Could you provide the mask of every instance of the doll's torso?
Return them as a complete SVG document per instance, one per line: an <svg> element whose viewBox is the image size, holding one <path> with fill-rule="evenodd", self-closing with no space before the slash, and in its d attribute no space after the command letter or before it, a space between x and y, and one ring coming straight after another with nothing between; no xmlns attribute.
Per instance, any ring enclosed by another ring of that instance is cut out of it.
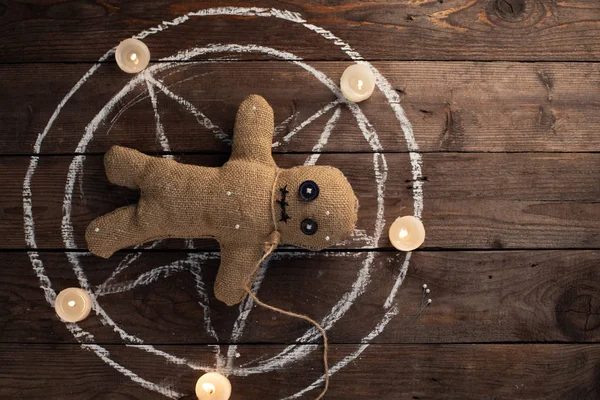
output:
<svg viewBox="0 0 600 400"><path fill-rule="evenodd" d="M161 215L159 223L172 237L193 238L205 237L230 240L237 242L262 243L274 229L272 219L271 198L276 172L274 167L252 162L231 160L222 167L214 168L182 164L163 159L159 168L167 169L166 173L156 176L156 180L150 189L157 204L139 204L140 208L157 208L151 211L152 215Z"/></svg>

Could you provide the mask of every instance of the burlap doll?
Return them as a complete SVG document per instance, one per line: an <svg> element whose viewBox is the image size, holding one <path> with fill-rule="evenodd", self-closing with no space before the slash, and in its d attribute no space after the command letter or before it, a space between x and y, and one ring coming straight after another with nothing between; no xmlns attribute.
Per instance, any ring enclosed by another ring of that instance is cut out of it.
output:
<svg viewBox="0 0 600 400"><path fill-rule="evenodd" d="M141 191L139 204L120 208L93 221L87 228L86 237L90 251L107 259L117 250L149 241L166 238L214 238L221 244L221 263L215 283L216 298L231 306L238 303L244 298L267 248L269 252L280 243L289 244L312 250L320 250L341 240L353 231L357 218L358 202L350 185L339 169L326 166L304 166L287 169L278 169L272 157L271 150L274 127L272 109L263 97L252 95L242 102L237 112L231 157L222 167L214 168L183 164L163 158L150 157L132 149L114 146L106 153L104 161L109 182Z"/></svg>

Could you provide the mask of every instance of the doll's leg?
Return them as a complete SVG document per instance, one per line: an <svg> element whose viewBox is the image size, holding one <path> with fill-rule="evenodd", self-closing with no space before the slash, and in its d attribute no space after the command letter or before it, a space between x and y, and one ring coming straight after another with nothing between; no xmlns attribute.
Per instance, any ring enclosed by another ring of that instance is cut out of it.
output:
<svg viewBox="0 0 600 400"><path fill-rule="evenodd" d="M93 253L104 258L109 258L115 251L163 237L157 229L157 225L146 218L140 218L140 214L137 205L130 205L132 206L123 207L100 217L91 222L86 231L85 235L89 250Z"/></svg>
<svg viewBox="0 0 600 400"><path fill-rule="evenodd" d="M246 289L247 286L251 287L256 276L258 268L258 262L262 256L263 250L261 244L237 244L221 243L221 263L217 275L214 289L216 298L230 306L241 302L247 294Z"/></svg>

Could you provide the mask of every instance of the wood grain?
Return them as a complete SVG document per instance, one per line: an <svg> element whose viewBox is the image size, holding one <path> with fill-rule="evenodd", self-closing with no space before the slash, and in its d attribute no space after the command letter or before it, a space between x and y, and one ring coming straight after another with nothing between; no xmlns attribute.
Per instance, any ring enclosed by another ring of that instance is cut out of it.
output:
<svg viewBox="0 0 600 400"><path fill-rule="evenodd" d="M600 256L599 251L536 251L430 252L414 252L405 281L390 304L398 303L400 311L373 342L388 344L427 343L546 342L600 342L600 272L597 267ZM221 344L231 343L231 330L239 313L238 307L228 307L214 298L213 284L219 262L219 253L197 255L208 259L185 264L178 270L166 267L178 260L187 260L188 254L181 252L145 252L112 280L103 286L116 268L128 261L123 253L106 260L83 254L78 258L101 306L120 327L149 343L180 344L217 343L203 328L204 312L201 304L207 304L213 326ZM273 257L259 293L260 298L268 303L322 320L351 288L369 253L292 253L283 251ZM46 301L26 253L0 252L0 291L2 295L0 343L76 343L75 339L58 319ZM329 332L330 343L358 343L378 325L387 311L384 305L391 292L405 256L397 252L376 252L371 266L366 290ZM260 308L253 308L242 338L243 343L294 343L309 327L304 322L290 319ZM66 253L40 253L40 258L55 291L78 284ZM93 314L79 325L94 335L98 343L122 343L117 334ZM423 282L428 284L433 302L418 320ZM195 279L199 269L203 279L203 292L199 293ZM203 293L208 295L209 303L204 302Z"/></svg>
<svg viewBox="0 0 600 400"><path fill-rule="evenodd" d="M600 86L600 71L595 63L436 63L376 62L376 66L396 90L414 130L416 140L421 150L428 152L575 152L600 151L600 138L597 132L600 121L597 111L600 100L600 91L589 89ZM174 94L189 102L208 117L227 134L231 134L238 104L250 93L258 92L269 100L274 109L278 141L336 98L334 94L309 73L297 66L284 62L249 62L205 63L177 63L167 71L156 74ZM1 154L31 154L39 134L43 132L59 103L91 65L87 64L0 65L0 90L11 95L0 98L0 125L4 134L0 135ZM41 154L74 153L88 124L132 78L113 65L101 67L64 106L42 143ZM163 151L156 137L155 118L146 83L142 82L127 95L121 98L96 131L85 152L104 152L114 143L150 152ZM171 150L175 152L229 152L229 146L207 129L183 106L156 88L161 125L168 137ZM361 108L377 132L383 150L389 152L408 151L399 123L382 93L377 91L371 99L361 104ZM341 105L342 114L322 152L372 152L350 111ZM273 150L277 152L312 151L334 110L332 109L305 127L289 141ZM337 83L348 62L312 62L313 66ZM269 83L256 86L256 79Z"/></svg>
<svg viewBox="0 0 600 400"><path fill-rule="evenodd" d="M600 174L600 154L479 154L439 153L423 155L424 221L427 231L425 248L600 248L600 188L597 184ZM39 164L32 179L32 202L37 248L56 249L65 247L61 235L66 178L73 156L44 156L39 159ZM71 204L71 218L75 242L79 248L86 248L84 237L85 228L93 219L116 208L137 202L139 193L110 184L105 176L101 155L85 156L83 175L77 177ZM377 213L377 190L373 168L373 154L322 154L317 163L339 167L346 174L360 201L358 228L366 234L357 236L337 247L354 249L363 248L374 233L374 224ZM0 176L4 176L5 194L0 200L3 217L0 234L4 238L0 248L24 248L22 188L24 176L29 164L29 157L0 157ZM386 159L389 170L385 190L384 217L389 225L399 216L413 213L412 189L413 185L408 154L387 154ZM216 166L226 161L227 156L183 155L178 160L192 164ZM277 155L276 162L286 168L303 164L308 155L302 154ZM198 241L197 246L204 249L217 249L215 241ZM377 248L391 248L385 232ZM166 241L169 247L182 249L183 241Z"/></svg>
<svg viewBox="0 0 600 400"><path fill-rule="evenodd" d="M451 0L349 1L325 4L315 1L291 0L287 1L263 0L258 5L298 12L310 23L331 31L350 44L368 60L597 60L600 56L600 5L590 0L548 1L522 0ZM189 0L174 3L164 0L148 3L110 0L101 2L74 1L70 2L52 1L39 3L20 1L9 2L0 9L0 51L2 62L32 62L95 61L121 40L192 11L219 6L257 6L256 2L230 0L225 2ZM297 52L302 58L314 60L344 60L349 59L337 46L298 24L273 18L217 16L191 19L181 26L173 27L145 39L155 59L169 56L180 50L212 43L254 43Z"/></svg>
<svg viewBox="0 0 600 400"><path fill-rule="evenodd" d="M539 345L437 345L395 346L375 345L366 349L359 358L333 377L330 391L327 398L357 400L370 398L393 399L438 399L443 392L443 399L516 399L520 400L557 399L595 399L600 395L598 368L600 360L600 348L595 345ZM5 345L0 345L1 362L0 374L3 384L0 388L2 398L37 399L44 397L78 399L134 399L165 398L143 388L112 369L90 351L67 345ZM275 373L255 375L245 378L231 377L233 389L232 399L243 398L279 399L303 389L320 376L321 367L318 353L293 367ZM182 366L163 363L161 359L136 349L110 345L105 348L116 361L129 367L143 378L173 388L191 400L195 383L201 373ZM206 363L214 362L214 350L209 346L160 346L163 350ZM239 363L281 350L282 346L241 346ZM331 358L334 363L357 348L353 345L340 345L332 348ZM314 391L301 398L312 399L316 395Z"/></svg>

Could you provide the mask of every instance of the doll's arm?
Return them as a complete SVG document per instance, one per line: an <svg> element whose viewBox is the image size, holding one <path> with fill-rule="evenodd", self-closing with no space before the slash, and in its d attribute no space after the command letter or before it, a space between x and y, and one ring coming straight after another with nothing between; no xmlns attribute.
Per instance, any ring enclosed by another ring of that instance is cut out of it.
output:
<svg viewBox="0 0 600 400"><path fill-rule="evenodd" d="M221 263L217 275L214 287L216 298L231 306L241 302L247 294L245 287L251 287L258 271L258 263L264 253L260 245L254 244L226 243L221 243Z"/></svg>
<svg viewBox="0 0 600 400"><path fill-rule="evenodd" d="M231 160L249 161L258 162L271 166L276 166L271 154L272 148L272 141L274 130L274 124L273 111L265 99L257 95L251 95L244 100L240 105L236 117L234 132Z"/></svg>

